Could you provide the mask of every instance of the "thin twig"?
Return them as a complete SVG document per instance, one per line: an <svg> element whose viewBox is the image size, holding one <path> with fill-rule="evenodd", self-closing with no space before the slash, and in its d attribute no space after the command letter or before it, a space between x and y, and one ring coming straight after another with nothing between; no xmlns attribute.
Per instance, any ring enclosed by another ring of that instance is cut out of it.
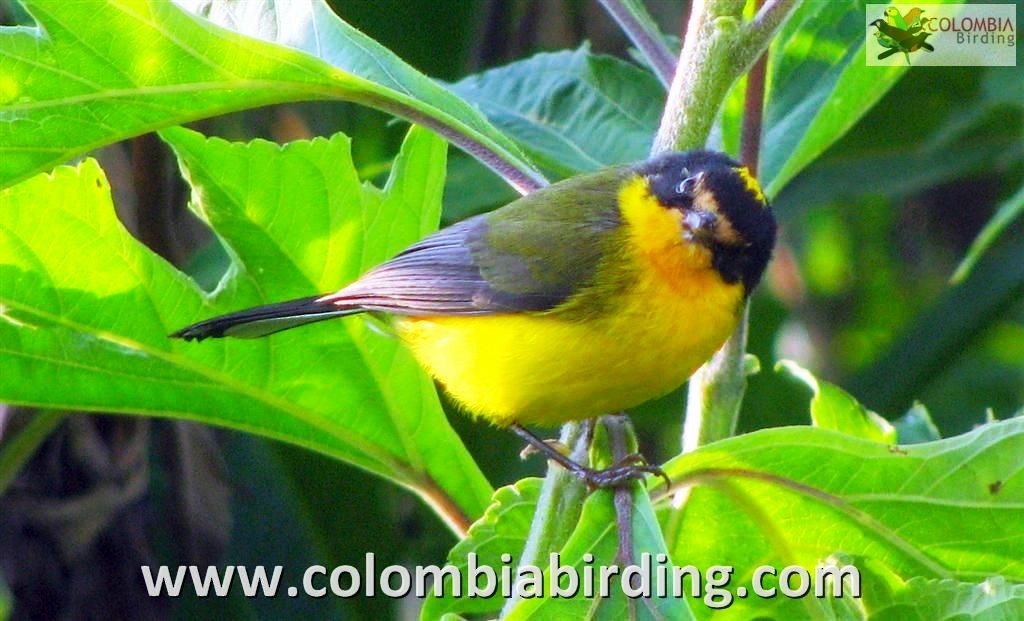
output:
<svg viewBox="0 0 1024 621"><path fill-rule="evenodd" d="M627 36L641 53L666 88L670 87L676 68L676 57L669 49L653 21L640 3L633 0L597 0L616 21Z"/></svg>
<svg viewBox="0 0 1024 621"><path fill-rule="evenodd" d="M635 482L614 488L615 505L619 532L619 545L615 561L624 566L633 563L632 526L632 486L640 483ZM614 463L622 463L632 452L631 448L633 432L629 418L623 413L605 416L601 420L608 433Z"/></svg>
<svg viewBox="0 0 1024 621"><path fill-rule="evenodd" d="M414 490L442 519L445 523L460 540L466 536L473 521L464 511L455 500L430 477L427 477L423 480L419 481Z"/></svg>
<svg viewBox="0 0 1024 621"><path fill-rule="evenodd" d="M751 43L770 41L777 30L802 0L767 0L760 8L746 29ZM753 57L757 56L760 52L746 52ZM760 45L760 51L764 50L767 45Z"/></svg>
<svg viewBox="0 0 1024 621"><path fill-rule="evenodd" d="M742 163L747 166L753 176L758 176L759 154L763 123L763 114L767 60L767 53L763 53L755 63L748 74L745 94L742 133L741 134L740 158Z"/></svg>
<svg viewBox="0 0 1024 621"><path fill-rule="evenodd" d="M0 496L5 491L7 487L14 479L25 464L35 453L38 448L67 416L66 412L50 409L30 410L26 408L19 408L23 414L28 414L29 418L23 427L6 439L0 452ZM0 411L0 418L6 414Z"/></svg>
<svg viewBox="0 0 1024 621"><path fill-rule="evenodd" d="M613 494L618 536L618 543L615 563L623 568L636 564L633 552L633 489L640 482L631 482L615 488ZM622 463L633 451L634 433L628 415L621 413L603 417L602 421L608 433L614 463ZM636 602L632 599L628 599L629 619L636 619Z"/></svg>

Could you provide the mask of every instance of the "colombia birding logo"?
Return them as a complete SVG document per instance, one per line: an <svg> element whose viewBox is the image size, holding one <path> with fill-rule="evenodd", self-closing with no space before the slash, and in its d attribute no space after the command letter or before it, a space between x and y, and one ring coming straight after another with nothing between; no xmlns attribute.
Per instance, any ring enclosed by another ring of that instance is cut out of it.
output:
<svg viewBox="0 0 1024 621"><path fill-rule="evenodd" d="M867 4L865 8L865 61L868 66L1016 66L1017 5L1011 4L952 3L931 4L914 2L908 3Z"/></svg>
<svg viewBox="0 0 1024 621"><path fill-rule="evenodd" d="M925 11L918 7L911 8L904 13L898 7L890 6L884 10L884 17L876 19L870 23L876 29L873 35L882 50L877 56L877 60L882 60L898 53L902 53L908 65L911 64L910 55L919 51L934 52L936 48L926 40L934 33L924 31L923 26Z"/></svg>

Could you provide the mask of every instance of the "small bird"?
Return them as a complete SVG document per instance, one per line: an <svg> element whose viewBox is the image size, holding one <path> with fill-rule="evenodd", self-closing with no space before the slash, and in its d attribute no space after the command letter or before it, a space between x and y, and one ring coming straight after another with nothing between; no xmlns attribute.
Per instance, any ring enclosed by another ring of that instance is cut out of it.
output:
<svg viewBox="0 0 1024 621"><path fill-rule="evenodd" d="M909 10L905 15L901 15L899 11L896 7L889 7L884 11L886 22L890 25L900 29L905 30L911 34L917 34L922 28L923 15L924 10L916 7Z"/></svg>
<svg viewBox="0 0 1024 621"><path fill-rule="evenodd" d="M922 49L929 52L934 52L934 47L925 41L933 33L926 33L922 32L914 36L903 44L908 52L913 52Z"/></svg>
<svg viewBox="0 0 1024 621"><path fill-rule="evenodd" d="M646 161L574 177L533 192L492 212L464 220L428 236L336 292L248 309L193 324L171 335L190 341L214 337L258 337L325 319L361 313L382 314L425 369L466 412L512 430L595 487L612 485L657 470L636 460L598 472L579 466L525 429L524 425L548 426L619 412L669 392L678 387L725 342L737 325L744 302L761 279L775 244L776 223L763 191L748 169L719 152L699 150L658 156Z"/></svg>
<svg viewBox="0 0 1024 621"><path fill-rule="evenodd" d="M879 44L888 49L876 55L878 59L882 60L899 52L902 50L898 44L890 38L879 31L873 33Z"/></svg>
<svg viewBox="0 0 1024 621"><path fill-rule="evenodd" d="M876 19L869 24L874 26L882 33L897 43L901 43L909 39L914 35L903 29L889 24L884 20L880 19Z"/></svg>
<svg viewBox="0 0 1024 621"><path fill-rule="evenodd" d="M879 30L874 34L881 44L889 49L877 56L880 60L892 55L898 51L903 52L908 66L910 62L909 53L922 49L930 52L934 51L934 47L925 40L933 34L929 32L920 32L921 28L916 28L914 33L892 26L881 19L877 19L870 23Z"/></svg>

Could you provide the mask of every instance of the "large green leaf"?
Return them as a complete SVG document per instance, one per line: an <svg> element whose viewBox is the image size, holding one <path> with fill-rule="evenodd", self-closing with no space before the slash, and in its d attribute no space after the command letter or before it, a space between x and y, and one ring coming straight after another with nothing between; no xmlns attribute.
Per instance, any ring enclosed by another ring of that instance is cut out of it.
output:
<svg viewBox="0 0 1024 621"><path fill-rule="evenodd" d="M831 2L808 1L798 7L773 44L765 111L765 129L762 141L760 173L767 192L772 197L794 176L843 135L905 72L905 67L868 67L865 61L864 2L860 0L844 0Z"/></svg>
<svg viewBox="0 0 1024 621"><path fill-rule="evenodd" d="M468 537L453 549L448 562L458 568L465 579L469 554L477 554L476 566L507 567L524 571L518 564L520 553L526 541L541 490L540 479L524 479L514 485L499 489L495 494L493 503L483 518L473 526ZM560 566L574 568L581 581L589 570L594 577L594 589L599 588L598 573L600 567L619 563L617 555L619 537L612 491L597 491L586 500L579 521L565 545L558 552ZM609 584L611 597L584 597L583 582L579 582L580 594L576 597L550 597L552 588L549 558L543 558L537 567L543 574L543 592L549 596L522 599L504 613L508 619L559 619L568 618L613 619L627 618L631 604L620 589L618 579L614 577ZM668 558L668 552L648 496L645 492L634 490L632 522L634 562L644 570L643 554L650 554L650 567L665 565L666 561L658 561L658 554ZM504 602L499 598L468 598L464 579L462 597L430 598L422 610L422 619L436 619L447 613L474 614L497 613ZM682 599L652 597L633 601L639 619L685 619L693 617ZM451 582L446 579L446 589L450 594ZM563 589L569 588L564 579L560 583ZM499 577L499 594L504 583Z"/></svg>
<svg viewBox="0 0 1024 621"><path fill-rule="evenodd" d="M515 138L537 163L564 177L612 164L643 159L648 155L651 137L659 122L664 93L655 76L626 62L590 54L586 47L575 51L542 54L464 79L452 88L463 97L478 104L491 121ZM762 141L761 178L770 195L775 196L785 184L848 131L904 75L905 67L868 67L865 62L864 1L842 0L834 2L804 2L798 7L773 44ZM733 89L723 115L720 136L712 141L733 153L737 152L742 108L742 84Z"/></svg>
<svg viewBox="0 0 1024 621"><path fill-rule="evenodd" d="M812 424L816 427L832 430L875 441L894 443L897 437L896 429L887 421L876 413L865 408L848 393L837 386L819 379L793 361L783 360L777 364L777 370L784 372L792 378L805 384L813 392L810 407Z"/></svg>
<svg viewBox="0 0 1024 621"><path fill-rule="evenodd" d="M1011 86L1018 81L1013 68L944 67L922 72L917 70L906 73L870 111L859 120L855 128L837 141L807 169L795 177L776 197L784 218L796 223L817 205L867 194L892 196L898 200L969 174L998 175L1012 183L1012 176L1004 176L998 171L1012 171L1024 157L1024 97ZM908 120L908 109L913 111L912 120ZM912 145L913 157L908 157L908 150Z"/></svg>
<svg viewBox="0 0 1024 621"><path fill-rule="evenodd" d="M280 146L264 141L236 145L177 128L166 132L194 188L195 207L219 235L235 262L216 291L208 296L184 276L133 240L115 219L106 180L94 161L35 177L0 194L4 209L0 224L0 341L0 400L21 404L183 417L254 432L304 446L353 463L413 489L445 517L463 523L483 513L492 490L443 416L433 385L395 340L381 335L358 316L251 341L224 340L190 343L167 339L168 332L199 319L261 303L333 290L437 226L446 150L445 143L422 128L411 131L384 191L361 183L354 172L346 136Z"/></svg>
<svg viewBox="0 0 1024 621"><path fill-rule="evenodd" d="M908 581L891 593L885 593L879 597L868 597L864 603L871 621L963 621L969 619L973 621L1000 621L1024 618L1024 584L1011 584L1000 578L993 578L976 584L957 582L953 580L931 580L916 578Z"/></svg>
<svg viewBox="0 0 1024 621"><path fill-rule="evenodd" d="M1024 580L1024 474L1019 457L1024 449L1024 418L982 426L971 433L935 442L905 446L888 445L816 428L783 428L760 431L716 443L670 461L664 469L678 488L688 494L681 510L666 506L662 511L665 536L676 564L730 565L736 568L730 587L749 585L756 566L801 564L813 573L817 565L840 553L885 564L903 579L918 577L978 582L996 573L1010 580ZM737 599L727 611L695 610L703 617L743 619L765 611L764 606L779 607L779 616L793 618L819 615L822 603L812 597L796 601L768 603L757 599ZM652 495L658 498L665 489L655 479Z"/></svg>
<svg viewBox="0 0 1024 621"><path fill-rule="evenodd" d="M39 27L0 27L0 136L0 187L101 145L185 121L278 102L317 99L343 99L369 105L437 129L454 142L525 188L544 183L512 142L463 101L333 15L321 0L298 0L287 5L286 21L262 4L245 4L258 23L270 23L284 43L300 49L290 49L239 35L185 12L167 0L76 0L72 2L25 1Z"/></svg>
<svg viewBox="0 0 1024 621"><path fill-rule="evenodd" d="M524 478L512 485L499 488L494 494L491 505L483 516L473 524L465 538L452 548L448 556L448 564L459 569L461 597L452 597L454 586L450 576L444 576L444 597L435 597L433 590L421 610L421 619L436 619L447 613L473 614L499 613L505 600L500 597L504 584L498 571L501 567L517 567L522 553L541 491L541 480L536 478ZM497 589L494 597L467 597L469 584L469 554L476 555L476 567L490 566L498 573Z"/></svg>
<svg viewBox="0 0 1024 621"><path fill-rule="evenodd" d="M453 86L455 92L479 106L492 122L518 141L531 157L542 166L564 177L616 164L642 160L648 156L653 135L657 128L665 95L664 90L653 75L631 64L608 56L595 55L585 46L573 51L544 53L466 78Z"/></svg>

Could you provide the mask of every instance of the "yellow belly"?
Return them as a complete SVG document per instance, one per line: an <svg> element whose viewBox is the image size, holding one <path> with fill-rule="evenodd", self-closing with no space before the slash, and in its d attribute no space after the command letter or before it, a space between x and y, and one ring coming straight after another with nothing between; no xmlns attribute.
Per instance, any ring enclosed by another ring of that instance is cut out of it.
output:
<svg viewBox="0 0 1024 621"><path fill-rule="evenodd" d="M534 315L520 314L453 317L397 318L396 327L401 338L408 344L420 362L468 412L502 426L512 423L550 425L620 411L665 394L679 386L718 349L735 327L743 287L725 284L712 269L691 272L671 282L652 270L615 304L616 311L593 317L569 320L558 315Z"/></svg>
<svg viewBox="0 0 1024 621"><path fill-rule="evenodd" d="M727 284L713 267L711 251L686 239L679 210L662 207L652 195L640 176L625 184L618 194L624 232L615 250L605 257L596 282L619 285L573 300L549 313L438 317L396 317L396 329L420 362L468 412L502 426L512 423L550 425L621 411L676 389L721 346L735 328L744 291L740 283Z"/></svg>

